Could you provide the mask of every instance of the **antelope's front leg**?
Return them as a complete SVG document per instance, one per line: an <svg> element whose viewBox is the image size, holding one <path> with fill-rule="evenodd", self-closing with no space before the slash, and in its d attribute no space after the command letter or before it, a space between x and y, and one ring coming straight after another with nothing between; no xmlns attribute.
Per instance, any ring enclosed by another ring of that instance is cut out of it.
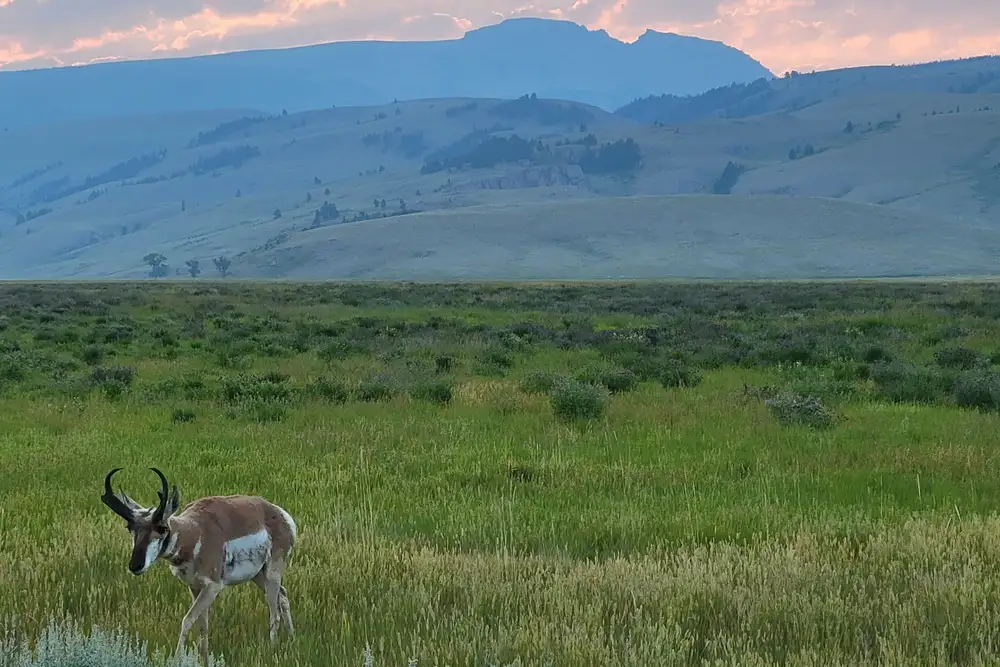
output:
<svg viewBox="0 0 1000 667"><path fill-rule="evenodd" d="M194 599L190 608L182 621L176 652L178 657L183 651L187 635L195 622L205 613L224 587L221 583L210 582L203 587ZM202 629L207 631L207 617ZM202 636L207 637L207 632Z"/></svg>
<svg viewBox="0 0 1000 667"><path fill-rule="evenodd" d="M210 609L206 608L198 618L199 630L199 642L202 658L206 665L208 664L208 625L210 613ZM190 590L192 597L192 604L195 602L201 590L199 586L191 586Z"/></svg>

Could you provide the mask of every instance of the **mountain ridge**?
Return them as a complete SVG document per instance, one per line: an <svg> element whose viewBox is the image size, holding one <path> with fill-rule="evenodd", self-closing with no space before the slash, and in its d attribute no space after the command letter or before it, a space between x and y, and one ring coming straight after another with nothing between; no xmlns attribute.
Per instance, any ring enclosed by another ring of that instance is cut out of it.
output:
<svg viewBox="0 0 1000 667"><path fill-rule="evenodd" d="M566 98L611 110L643 95L665 92L688 94L735 82L774 76L768 69L748 55L721 42L651 31L634 43L619 41L603 30L594 31L573 22L534 18L516 18L471 30L457 39L430 41L348 41L275 49L248 50L217 54L97 63L79 66L0 71L0 127L11 128L116 115L228 108L255 108L273 112L383 104L399 99L474 97L509 98L532 92L547 98Z"/></svg>

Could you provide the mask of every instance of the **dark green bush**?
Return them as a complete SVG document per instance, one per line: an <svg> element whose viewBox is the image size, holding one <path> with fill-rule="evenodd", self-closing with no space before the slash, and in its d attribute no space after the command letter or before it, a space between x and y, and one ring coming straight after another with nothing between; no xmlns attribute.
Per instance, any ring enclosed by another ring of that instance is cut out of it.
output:
<svg viewBox="0 0 1000 667"><path fill-rule="evenodd" d="M578 381L605 386L612 394L625 393L634 389L638 384L638 378L634 372L626 368L612 367L591 366L583 369L574 376Z"/></svg>
<svg viewBox="0 0 1000 667"><path fill-rule="evenodd" d="M951 372L945 369L916 366L901 362L882 363L878 362L870 367L869 377L875 384L883 397L893 402L931 404L939 401L950 393L956 376Z"/></svg>
<svg viewBox="0 0 1000 667"><path fill-rule="evenodd" d="M276 403L289 401L293 396L293 389L286 385L283 376L272 374L266 375L243 375L223 378L219 392L224 403L235 404L247 402Z"/></svg>
<svg viewBox="0 0 1000 667"><path fill-rule="evenodd" d="M338 380L333 380L324 376L321 376L312 381L308 387L308 392L313 396L322 400L337 404L344 404L350 399L350 392L346 384Z"/></svg>
<svg viewBox="0 0 1000 667"><path fill-rule="evenodd" d="M514 357L512 353L502 348L496 347L497 348L487 349L476 357L476 371L479 375L488 376L505 376L507 372L514 364Z"/></svg>
<svg viewBox="0 0 1000 667"><path fill-rule="evenodd" d="M353 341L345 340L336 340L329 343L318 352L320 358L328 362L347 359L351 357L365 354L369 352L369 348Z"/></svg>
<svg viewBox="0 0 1000 667"><path fill-rule="evenodd" d="M982 369L970 371L962 374L956 380L953 387L953 396L957 405L967 408L973 408L984 411L995 411L1000 410L1000 372Z"/></svg>
<svg viewBox="0 0 1000 667"><path fill-rule="evenodd" d="M979 352L969 348L958 346L942 348L934 353L934 360L937 365L943 368L953 368L963 370L970 370L983 364L987 360L986 356Z"/></svg>
<svg viewBox="0 0 1000 667"><path fill-rule="evenodd" d="M702 376L700 372L683 361L679 359L665 359L659 375L659 380L664 388L689 387L696 387L702 380Z"/></svg>
<svg viewBox="0 0 1000 667"><path fill-rule="evenodd" d="M400 393L399 385L390 377L383 375L380 375L362 380L354 389L354 395L357 400L363 402L380 402L389 401Z"/></svg>
<svg viewBox="0 0 1000 667"><path fill-rule="evenodd" d="M81 360L90 365L96 365L102 362L106 354L105 348L101 345L96 344L92 344L87 346L81 351L80 356Z"/></svg>
<svg viewBox="0 0 1000 667"><path fill-rule="evenodd" d="M208 389L202 376L196 373L192 373L184 376L181 380L180 385L184 397L189 400L199 400L207 397L209 393Z"/></svg>
<svg viewBox="0 0 1000 667"><path fill-rule="evenodd" d="M8 352L0 356L0 381L5 381L13 383L25 381L28 374L30 361L26 355L20 352Z"/></svg>
<svg viewBox="0 0 1000 667"><path fill-rule="evenodd" d="M601 418L605 412L610 395L607 389L603 386L586 383L573 379L567 379L557 382L552 391L550 399L553 412L557 418L563 421L594 420Z"/></svg>
<svg viewBox="0 0 1000 667"><path fill-rule="evenodd" d="M452 400L453 394L453 386L450 381L442 379L435 379L418 382L411 386L409 392L413 398L441 405L446 405Z"/></svg>
<svg viewBox="0 0 1000 667"><path fill-rule="evenodd" d="M177 408L172 412L171 421L174 423L186 423L194 421L196 417L194 410L183 408Z"/></svg>
<svg viewBox="0 0 1000 667"><path fill-rule="evenodd" d="M125 365L114 365L116 366L103 367L99 366L92 369L90 376L91 383L99 388L109 384L118 384L125 388L130 387L136 375L136 370L134 367Z"/></svg>
<svg viewBox="0 0 1000 667"><path fill-rule="evenodd" d="M785 425L802 425L818 429L826 429L835 425L837 418L836 414L826 407L818 397L804 395L792 392L782 392L764 400L765 404L778 421Z"/></svg>
<svg viewBox="0 0 1000 667"><path fill-rule="evenodd" d="M873 345L866 348L862 355L862 360L869 364L877 362L891 362L893 358L892 354L882 346L878 345Z"/></svg>
<svg viewBox="0 0 1000 667"><path fill-rule="evenodd" d="M535 369L527 372L522 378L519 384L520 390L528 394L549 394L559 382L567 379L563 375L549 371Z"/></svg>
<svg viewBox="0 0 1000 667"><path fill-rule="evenodd" d="M287 415L287 410L283 405L265 402L257 400L253 400L242 406L242 410L230 413L231 418L237 418L242 415L250 421L261 424L283 421Z"/></svg>

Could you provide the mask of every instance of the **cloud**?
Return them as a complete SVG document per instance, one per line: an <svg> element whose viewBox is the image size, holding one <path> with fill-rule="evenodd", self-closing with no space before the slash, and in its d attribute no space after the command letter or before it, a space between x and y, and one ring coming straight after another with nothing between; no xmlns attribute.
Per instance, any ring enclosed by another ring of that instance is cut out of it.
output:
<svg viewBox="0 0 1000 667"><path fill-rule="evenodd" d="M984 3L980 0L878 0L450 0L410 0L404 3L383 0L188 0L0 0L0 68L19 68L170 55L189 55L256 48L272 48L350 39L428 40L460 37L465 31L510 17L530 15L571 20L631 41L649 28L720 40L746 51L775 71L820 69L870 63L901 63L1000 52L1000 3Z"/></svg>
<svg viewBox="0 0 1000 667"><path fill-rule="evenodd" d="M627 8L619 15L616 27L618 36L638 35L647 28L674 31L719 40L746 51L775 71L819 69L865 64L904 63L1000 52L1000 3L982 3L977 0L953 0L948 3L926 0L723 0L709 3L684 2L680 0L627 0Z"/></svg>

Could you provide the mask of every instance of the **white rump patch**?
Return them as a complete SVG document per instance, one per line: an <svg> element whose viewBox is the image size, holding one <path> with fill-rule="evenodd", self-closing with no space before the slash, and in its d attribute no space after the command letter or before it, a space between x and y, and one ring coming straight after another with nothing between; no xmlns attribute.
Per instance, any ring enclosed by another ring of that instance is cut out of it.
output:
<svg viewBox="0 0 1000 667"><path fill-rule="evenodd" d="M245 582L256 576L270 559L271 547L270 533L263 529L253 533L224 543L224 566L223 583L230 584Z"/></svg>
<svg viewBox="0 0 1000 667"><path fill-rule="evenodd" d="M290 529L293 539L297 538L297 527L293 519L289 513L281 507L277 507L278 511L280 512Z"/></svg>

